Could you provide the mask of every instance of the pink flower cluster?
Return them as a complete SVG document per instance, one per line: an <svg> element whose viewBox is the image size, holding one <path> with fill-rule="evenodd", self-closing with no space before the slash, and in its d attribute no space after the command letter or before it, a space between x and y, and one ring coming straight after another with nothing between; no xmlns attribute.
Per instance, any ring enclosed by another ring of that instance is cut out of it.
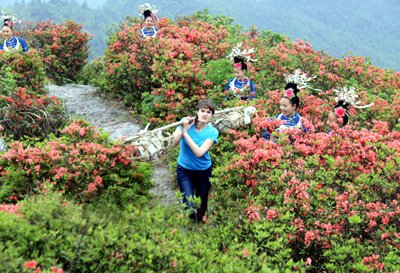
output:
<svg viewBox="0 0 400 273"><path fill-rule="evenodd" d="M97 141L97 133L93 126L88 126L84 121L73 121L70 126L63 130L63 133L71 139L71 143L64 143L61 139L49 142L44 147L32 147L24 148L21 142L15 142L10 145L10 149L1 156L5 163L0 174L4 177L11 174L7 170L10 166L15 170L21 172L21 176L26 182L20 188L16 188L13 194L18 198L35 191L45 189L44 184L52 184L54 189L75 197L79 200L86 201L101 193L101 189L107 188L114 180L108 175L120 175L119 168L125 168L134 170L139 166L131 161L131 157L136 153L135 149L118 145L108 148L98 143L85 141ZM141 180L141 174L132 173L136 177L129 177L133 183L135 179ZM87 137L82 140L82 136Z"/></svg>
<svg viewBox="0 0 400 273"><path fill-rule="evenodd" d="M263 133L262 128L267 128L272 121L267 118L255 118L252 127L258 134L249 137L245 132L230 131L224 141L234 141L236 156L222 169L221 178L230 185L246 185L249 191L242 194L245 199L251 194L252 198L249 205L245 210L249 222L272 221L282 214L289 213L293 216L290 224L296 228L295 232L286 235L297 247L330 249L337 237L346 234L362 234L369 237L369 244L380 244L383 239L388 246L400 247L398 240L400 234L390 227L400 219L400 206L398 202L400 185L400 170L396 167L400 152L400 134L389 130L385 122L374 122L375 126L372 130L355 130L349 127L328 133L309 132L304 133L299 130L282 134L281 139L289 133L292 141L287 142L280 139L276 142L266 141L259 135ZM372 268L381 270L383 263L369 257L363 261ZM364 239L356 236L357 243L365 243ZM379 183L369 183L370 179ZM314 261L317 257L308 257Z"/></svg>

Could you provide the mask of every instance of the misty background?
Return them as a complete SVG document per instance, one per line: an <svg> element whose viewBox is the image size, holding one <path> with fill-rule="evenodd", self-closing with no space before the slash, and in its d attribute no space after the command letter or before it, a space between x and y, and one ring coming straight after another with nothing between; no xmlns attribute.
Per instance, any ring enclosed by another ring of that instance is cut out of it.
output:
<svg viewBox="0 0 400 273"><path fill-rule="evenodd" d="M140 1L116 0L3 0L0 4L2 10L15 12L19 18L25 21L41 21L52 20L56 22L62 22L69 18L84 25L84 29L93 35L90 45L91 54L90 58L103 55L106 45L107 34L119 23L128 16L138 16L137 11L138 6L146 2L155 4L159 10L158 17L168 17L172 19L176 16L189 15L207 8L211 14L220 14L234 18L234 24L242 24L244 31L254 25L260 30L270 30L288 36L293 40L297 38L310 42L315 50L323 50L336 57L351 55L368 57L374 65L394 70L400 71L400 44L399 40L400 32L400 0L338 0L334 1L318 0L233 0L227 1L205 0L191 0L187 1L177 0Z"/></svg>

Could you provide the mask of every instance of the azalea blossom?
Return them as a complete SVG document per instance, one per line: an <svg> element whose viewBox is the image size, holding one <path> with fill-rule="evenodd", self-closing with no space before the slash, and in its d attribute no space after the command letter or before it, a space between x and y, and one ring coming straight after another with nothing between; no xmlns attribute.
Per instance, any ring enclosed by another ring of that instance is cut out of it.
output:
<svg viewBox="0 0 400 273"><path fill-rule="evenodd" d="M37 262L34 260L30 260L32 261L28 261L24 262L24 268L29 269L36 269L37 265Z"/></svg>

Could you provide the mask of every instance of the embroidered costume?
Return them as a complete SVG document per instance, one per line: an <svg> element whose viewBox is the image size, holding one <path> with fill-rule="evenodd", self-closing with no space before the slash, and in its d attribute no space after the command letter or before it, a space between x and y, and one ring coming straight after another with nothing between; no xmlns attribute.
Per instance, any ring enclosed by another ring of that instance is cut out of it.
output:
<svg viewBox="0 0 400 273"><path fill-rule="evenodd" d="M248 79L246 75L248 68L247 62L256 61L256 59L253 59L254 50L253 48L246 50L241 50L242 43L238 43L232 50L231 53L227 56L234 64L234 69L235 77L230 79L225 89L227 91L232 91L233 95L242 100L252 99L256 98L256 90L254 82ZM241 77L241 80L237 79Z"/></svg>
<svg viewBox="0 0 400 273"><path fill-rule="evenodd" d="M156 27L153 26L149 29L148 29L145 27L143 27L140 31L140 36L141 38L152 37L156 36L157 32L158 31Z"/></svg>
<svg viewBox="0 0 400 273"><path fill-rule="evenodd" d="M232 90L237 97L243 99L241 100L246 100L249 98L254 99L252 98L256 98L256 90L255 85L253 81L250 81L247 77L242 80L238 80L237 78L233 78L229 80L228 84L226 85L226 89L227 91Z"/></svg>
<svg viewBox="0 0 400 273"><path fill-rule="evenodd" d="M12 37L12 38L8 40L8 39L3 42L0 46L0 50L8 51L12 50L16 51L20 50L24 52L28 51L29 49L29 48L26 42L23 38L15 36Z"/></svg>
<svg viewBox="0 0 400 273"><path fill-rule="evenodd" d="M296 112L293 116L289 117L286 116L281 113L281 114L276 115L271 119L277 119L283 121L283 124L276 128L275 132L279 132L288 128L297 128L301 129L305 132L307 131L307 127L306 129L301 121L301 116ZM271 133L266 130L263 136L265 139L270 140L270 134Z"/></svg>
<svg viewBox="0 0 400 273"><path fill-rule="evenodd" d="M295 113L292 117L288 117L282 114L282 113L277 115L272 119L277 119L282 121L285 122L276 129L277 132L281 130L293 127L302 128L301 117L298 113Z"/></svg>

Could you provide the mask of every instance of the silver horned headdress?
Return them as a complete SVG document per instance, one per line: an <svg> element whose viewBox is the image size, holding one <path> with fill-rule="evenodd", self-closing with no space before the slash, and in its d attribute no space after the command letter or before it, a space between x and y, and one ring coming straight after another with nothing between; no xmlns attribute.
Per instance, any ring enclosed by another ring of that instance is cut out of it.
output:
<svg viewBox="0 0 400 273"><path fill-rule="evenodd" d="M152 4L148 3L147 3L140 5L138 8L138 12L139 16L143 16L144 11L149 10L152 14L156 15L158 12L158 10L156 6Z"/></svg>
<svg viewBox="0 0 400 273"><path fill-rule="evenodd" d="M334 89L336 96L335 98L336 102L343 101L355 107L356 108L362 109L363 108L367 108L375 104L373 103L364 106L360 105L361 101L360 102L359 97L356 92L356 88L354 87L344 87L342 88Z"/></svg>
<svg viewBox="0 0 400 273"><path fill-rule="evenodd" d="M308 83L316 77L309 77L299 69L296 69L293 74L285 74L285 79L286 83L292 83L296 84L298 89L304 89L308 88L312 89L308 85ZM320 91L316 89L313 89L318 91Z"/></svg>
<svg viewBox="0 0 400 273"><path fill-rule="evenodd" d="M242 43L238 43L234 48L233 46L231 53L226 57L233 61L235 57L237 57L241 58L246 62L257 61L257 59L253 59L250 55L254 53L254 49L252 48L251 48L247 50L241 50Z"/></svg>

